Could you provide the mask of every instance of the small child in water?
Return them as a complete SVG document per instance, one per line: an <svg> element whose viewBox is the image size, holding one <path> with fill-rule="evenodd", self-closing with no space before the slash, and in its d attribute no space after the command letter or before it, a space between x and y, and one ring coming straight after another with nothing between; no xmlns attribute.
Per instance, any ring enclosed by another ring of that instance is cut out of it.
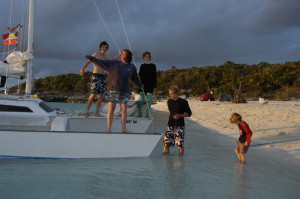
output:
<svg viewBox="0 0 300 199"><path fill-rule="evenodd" d="M236 124L238 126L240 135L238 140L236 144L235 151L237 156L242 163L246 163L246 159L245 154L247 151L250 145L252 135L252 131L251 130L246 122L242 120L242 116L241 115L237 113L233 113L230 118L230 123Z"/></svg>

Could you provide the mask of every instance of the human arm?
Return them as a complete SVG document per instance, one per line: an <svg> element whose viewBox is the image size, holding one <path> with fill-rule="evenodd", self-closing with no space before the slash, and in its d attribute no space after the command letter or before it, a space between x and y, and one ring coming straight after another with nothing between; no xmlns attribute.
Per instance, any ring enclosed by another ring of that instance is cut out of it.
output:
<svg viewBox="0 0 300 199"><path fill-rule="evenodd" d="M250 144L252 135L252 132L250 128L246 122L242 122L241 125L243 129L246 133L246 137L245 146L248 146Z"/></svg>
<svg viewBox="0 0 300 199"><path fill-rule="evenodd" d="M182 113L184 114L177 114L172 117L175 119L177 119L185 117L189 117L191 116L187 113Z"/></svg>
<svg viewBox="0 0 300 199"><path fill-rule="evenodd" d="M81 68L80 71L80 76L83 76L85 71L85 68L91 63L93 63L89 60L87 60ZM96 53L93 53L92 56L96 56Z"/></svg>
<svg viewBox="0 0 300 199"><path fill-rule="evenodd" d="M143 80L144 76L144 65L143 63L140 67L139 71L138 75L139 73L139 77L141 81Z"/></svg>
<svg viewBox="0 0 300 199"><path fill-rule="evenodd" d="M121 49L120 51L119 49L119 54L111 59L112 60L116 60L120 58L122 53Z"/></svg>
<svg viewBox="0 0 300 199"><path fill-rule="evenodd" d="M143 90L143 84L142 84L140 79L137 73L137 70L135 66L133 64L133 69L131 77L130 76L131 81L133 81L139 88Z"/></svg>
<svg viewBox="0 0 300 199"><path fill-rule="evenodd" d="M183 112L182 114L178 114L178 113L174 115L173 116L174 119L177 119L186 117L190 117L192 114L192 112L189 106L188 101L184 100L183 100L182 104L183 108Z"/></svg>
<svg viewBox="0 0 300 199"><path fill-rule="evenodd" d="M109 60L99 59L94 56L90 55L86 55L85 57L92 62L98 66L102 68L107 71L109 70L109 68L113 66L116 61Z"/></svg>
<svg viewBox="0 0 300 199"><path fill-rule="evenodd" d="M239 134L242 135L243 133L242 129L239 129Z"/></svg>
<svg viewBox="0 0 300 199"><path fill-rule="evenodd" d="M156 70L156 66L157 65L153 64L154 65L153 76L153 88L156 88L157 78Z"/></svg>

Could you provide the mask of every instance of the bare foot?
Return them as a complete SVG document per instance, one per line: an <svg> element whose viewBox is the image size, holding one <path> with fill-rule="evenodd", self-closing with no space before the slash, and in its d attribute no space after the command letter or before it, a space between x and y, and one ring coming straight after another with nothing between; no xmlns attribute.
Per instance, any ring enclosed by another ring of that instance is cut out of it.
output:
<svg viewBox="0 0 300 199"><path fill-rule="evenodd" d="M111 129L108 128L106 131L106 133L111 133Z"/></svg>
<svg viewBox="0 0 300 199"><path fill-rule="evenodd" d="M84 113L84 117L88 118L90 115L88 111Z"/></svg>
<svg viewBox="0 0 300 199"><path fill-rule="evenodd" d="M131 133L129 130L125 129L123 129L122 132L125 133Z"/></svg>
<svg viewBox="0 0 300 199"><path fill-rule="evenodd" d="M96 113L95 116L98 117L103 117L103 115L99 113Z"/></svg>

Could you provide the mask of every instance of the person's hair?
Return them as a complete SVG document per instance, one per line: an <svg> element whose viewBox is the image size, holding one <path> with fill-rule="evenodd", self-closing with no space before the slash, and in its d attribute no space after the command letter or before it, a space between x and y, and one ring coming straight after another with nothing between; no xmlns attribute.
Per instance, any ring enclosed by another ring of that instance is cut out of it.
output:
<svg viewBox="0 0 300 199"><path fill-rule="evenodd" d="M149 55L150 61L151 59L151 53L149 51L145 51L147 52L144 52L142 56L143 56L143 58L147 55Z"/></svg>
<svg viewBox="0 0 300 199"><path fill-rule="evenodd" d="M230 123L236 123L238 120L239 122L242 121L242 116L241 115L237 113L233 113L230 118Z"/></svg>
<svg viewBox="0 0 300 199"><path fill-rule="evenodd" d="M169 89L169 91L171 91L177 94L181 93L180 92L180 89L176 86L171 86Z"/></svg>
<svg viewBox="0 0 300 199"><path fill-rule="evenodd" d="M130 50L126 49L122 50L126 52L125 62L126 61L128 63L130 63L132 60L132 52Z"/></svg>
<svg viewBox="0 0 300 199"><path fill-rule="evenodd" d="M107 42L106 41L102 41L99 45L99 50L100 50L102 46L107 46L107 49L109 49L109 46Z"/></svg>

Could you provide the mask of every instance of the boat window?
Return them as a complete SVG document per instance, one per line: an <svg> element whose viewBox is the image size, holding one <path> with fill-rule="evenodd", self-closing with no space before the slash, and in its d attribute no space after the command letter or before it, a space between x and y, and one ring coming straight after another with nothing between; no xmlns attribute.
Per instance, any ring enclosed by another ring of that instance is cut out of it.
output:
<svg viewBox="0 0 300 199"><path fill-rule="evenodd" d="M22 106L18 106L6 105L0 105L0 112L33 112L30 108Z"/></svg>
<svg viewBox="0 0 300 199"><path fill-rule="evenodd" d="M44 102L40 102L39 105L42 109L49 113L49 112L53 112L55 110L52 108Z"/></svg>

